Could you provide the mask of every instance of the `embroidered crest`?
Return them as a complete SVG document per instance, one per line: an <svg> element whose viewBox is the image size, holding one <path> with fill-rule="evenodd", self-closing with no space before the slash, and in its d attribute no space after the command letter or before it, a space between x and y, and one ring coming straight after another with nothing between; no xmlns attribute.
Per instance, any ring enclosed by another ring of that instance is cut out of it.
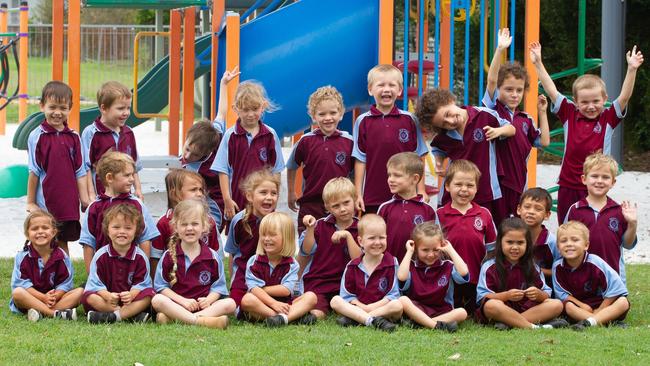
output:
<svg viewBox="0 0 650 366"><path fill-rule="evenodd" d="M378 288L381 292L386 292L387 290L388 285L388 281L386 277L382 277L379 279Z"/></svg>
<svg viewBox="0 0 650 366"><path fill-rule="evenodd" d="M424 222L424 219L422 215L415 215L413 219L413 224L416 225L420 224Z"/></svg>
<svg viewBox="0 0 650 366"><path fill-rule="evenodd" d="M404 143L408 142L410 137L409 132L407 129L402 129L399 129L398 137L400 142Z"/></svg>
<svg viewBox="0 0 650 366"><path fill-rule="evenodd" d="M482 230L483 226L483 222L481 218L482 217L476 217L474 221L474 228L477 230Z"/></svg>
<svg viewBox="0 0 650 366"><path fill-rule="evenodd" d="M134 272L129 272L127 279L127 281L128 285L132 285L133 280Z"/></svg>
<svg viewBox="0 0 650 366"><path fill-rule="evenodd" d="M600 121L598 121L594 127L593 130L594 133L599 134L602 132L602 127L600 123Z"/></svg>
<svg viewBox="0 0 650 366"><path fill-rule="evenodd" d="M481 142L484 140L485 136L484 131L480 128L476 128L473 132L472 137L473 135L473 140L476 142Z"/></svg>
<svg viewBox="0 0 650 366"><path fill-rule="evenodd" d="M209 246L209 235L206 233L205 233L201 236L200 241L200 242L202 245Z"/></svg>
<svg viewBox="0 0 650 366"><path fill-rule="evenodd" d="M609 222L608 225L609 229L615 232L619 230L619 222L618 218L614 217L610 217L612 218L609 218Z"/></svg>
<svg viewBox="0 0 650 366"><path fill-rule="evenodd" d="M262 147L259 151L259 157L261 161L266 162L267 162L268 158L267 153L267 151L265 147Z"/></svg>
<svg viewBox="0 0 650 366"><path fill-rule="evenodd" d="M438 279L437 284L439 287L443 287L447 285L448 283L448 279L446 275L443 275Z"/></svg>
<svg viewBox="0 0 650 366"><path fill-rule="evenodd" d="M210 282L211 277L211 273L209 271L205 270L206 271L201 271L199 275L199 283L202 285L208 285Z"/></svg>
<svg viewBox="0 0 650 366"><path fill-rule="evenodd" d="M346 157L346 153L342 151L338 151L340 152L336 152L336 155L335 160L336 164L341 165L341 166L345 164Z"/></svg>
<svg viewBox="0 0 650 366"><path fill-rule="evenodd" d="M55 273L53 272L49 274L49 284L52 286L54 286Z"/></svg>
<svg viewBox="0 0 650 366"><path fill-rule="evenodd" d="M592 285L591 280L587 280L584 284L583 289L586 292L591 292L592 290Z"/></svg>

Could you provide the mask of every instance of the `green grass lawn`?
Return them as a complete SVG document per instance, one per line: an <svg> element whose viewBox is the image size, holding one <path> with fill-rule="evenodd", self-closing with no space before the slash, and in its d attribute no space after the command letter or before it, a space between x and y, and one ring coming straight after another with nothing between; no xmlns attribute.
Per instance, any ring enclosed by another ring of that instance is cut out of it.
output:
<svg viewBox="0 0 650 366"><path fill-rule="evenodd" d="M0 365L26 364L31 365L70 364L132 365L135 361L145 365L266 364L366 364L383 365L406 364L551 364L650 364L650 265L628 265L629 290L632 307L627 319L630 329L598 328L579 333L569 330L510 331L502 332L478 326L467 321L455 335L428 330L398 329L394 334L388 334L363 327L353 328L342 328L336 325L333 318L312 326L290 326L280 329L268 329L261 325L234 322L225 332L182 325L130 324L102 325L89 325L86 321L68 322L49 320L31 323L23 317L11 314L7 305L10 295L9 286L13 260L0 259L1 297L4 305L0 311ZM83 262L75 262L77 274L83 273ZM80 285L85 279L85 275L78 275L75 282ZM448 359L455 354L461 355L457 360Z"/></svg>

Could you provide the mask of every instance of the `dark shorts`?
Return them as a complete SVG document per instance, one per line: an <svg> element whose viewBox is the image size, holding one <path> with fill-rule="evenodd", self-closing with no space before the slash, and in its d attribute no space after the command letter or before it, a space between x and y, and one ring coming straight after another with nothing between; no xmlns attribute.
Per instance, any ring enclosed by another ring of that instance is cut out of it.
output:
<svg viewBox="0 0 650 366"><path fill-rule="evenodd" d="M467 312L467 314L474 314L477 307L476 304L476 284L466 283L464 284L454 284L454 308L458 308L463 307Z"/></svg>
<svg viewBox="0 0 650 366"><path fill-rule="evenodd" d="M450 305L445 303L443 304L438 304L433 306L424 304L416 300L411 299L412 303L419 309L425 313L428 317L433 318L444 314L449 312L453 310Z"/></svg>
<svg viewBox="0 0 650 366"><path fill-rule="evenodd" d="M563 223L570 206L581 199L586 197L588 193L586 189L582 189L578 190L570 188L560 186L558 191L557 198L557 213L558 225Z"/></svg>
<svg viewBox="0 0 650 366"><path fill-rule="evenodd" d="M81 228L79 221L63 221L59 222L57 226L58 232L56 239L59 241L63 241L67 242L79 240L80 236Z"/></svg>
<svg viewBox="0 0 650 366"><path fill-rule="evenodd" d="M500 199L490 201L482 202L475 202L479 205L487 209L491 214L494 223L497 228L502 220L506 217L505 214L505 208L503 198L498 198Z"/></svg>
<svg viewBox="0 0 650 366"><path fill-rule="evenodd" d="M88 302L88 298L92 295L98 293L95 291L84 291L81 299L81 303L83 306L86 313L90 311L96 311ZM155 295L155 291L149 287L148 289L142 290L131 303L136 302L142 300L146 298L151 298Z"/></svg>
<svg viewBox="0 0 650 366"><path fill-rule="evenodd" d="M340 292L332 292L328 293L315 293L315 294L317 298L317 302L313 309L316 310L322 311L323 313L327 314L331 311L330 302L332 298L340 294L338 293Z"/></svg>
<svg viewBox="0 0 650 366"><path fill-rule="evenodd" d="M298 213L297 225L298 229L298 236L305 230L305 226L303 224L303 217L306 215L310 215L314 216L317 220L326 216L327 214L324 205L322 201L313 201L309 202L301 202L300 207Z"/></svg>
<svg viewBox="0 0 650 366"><path fill-rule="evenodd" d="M501 208L503 217L499 218L502 220L511 216L518 217L517 212L517 208L522 193L507 187L501 186L502 195L501 202ZM495 223L498 227L498 223L495 217Z"/></svg>
<svg viewBox="0 0 650 366"><path fill-rule="evenodd" d="M526 311L535 306L539 305L540 303L534 301L528 300L524 300L517 302L512 302L508 301L504 304L521 314ZM484 299L481 304L479 308L475 313L477 322L484 324L488 324L490 321L484 312L484 306L488 299Z"/></svg>
<svg viewBox="0 0 650 366"><path fill-rule="evenodd" d="M375 214L377 213L380 206L381 205L365 205L365 212L362 214L368 214L372 213Z"/></svg>

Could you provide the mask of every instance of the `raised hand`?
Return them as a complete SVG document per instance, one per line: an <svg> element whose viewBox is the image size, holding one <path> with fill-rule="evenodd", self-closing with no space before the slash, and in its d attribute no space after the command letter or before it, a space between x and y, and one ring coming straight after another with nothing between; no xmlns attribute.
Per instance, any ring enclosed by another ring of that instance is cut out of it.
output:
<svg viewBox="0 0 650 366"><path fill-rule="evenodd" d="M642 53L639 50L637 53L637 47L635 44L632 50L627 52L626 55L627 65L628 63L628 68L634 69L638 69L642 64L644 60Z"/></svg>
<svg viewBox="0 0 650 366"><path fill-rule="evenodd" d="M351 235L347 230L339 230L335 232L334 232L331 238L332 244L336 244L345 243L344 240L347 240L348 236L352 236Z"/></svg>
<svg viewBox="0 0 650 366"><path fill-rule="evenodd" d="M512 41L512 37L508 28L504 28L499 30L498 35L498 43L497 48L501 50L506 49L510 46Z"/></svg>
<svg viewBox="0 0 650 366"><path fill-rule="evenodd" d="M539 95L538 98L537 109L538 107L538 112L543 112L545 113L547 111L548 103L546 96L542 95Z"/></svg>
<svg viewBox="0 0 650 366"><path fill-rule="evenodd" d="M406 245L405 243L406 251L412 253L413 253L415 249L414 244L415 246L415 242L412 240L407 240Z"/></svg>
<svg viewBox="0 0 650 366"><path fill-rule="evenodd" d="M623 201L621 204L622 212L624 219L629 223L636 223L637 221L637 205L636 203L632 203L628 201Z"/></svg>
<svg viewBox="0 0 650 366"><path fill-rule="evenodd" d="M538 42L532 42L529 46L529 53L531 61L534 65L542 61L541 46L542 45Z"/></svg>
<svg viewBox="0 0 650 366"><path fill-rule="evenodd" d="M238 71L238 66L236 66L230 71L228 70L224 71L223 75L222 76L221 83L224 85L228 83L240 74L241 72Z"/></svg>
<svg viewBox="0 0 650 366"><path fill-rule="evenodd" d="M315 226L316 222L317 221L315 217L311 215L305 215L303 218L303 225L307 228L312 228Z"/></svg>

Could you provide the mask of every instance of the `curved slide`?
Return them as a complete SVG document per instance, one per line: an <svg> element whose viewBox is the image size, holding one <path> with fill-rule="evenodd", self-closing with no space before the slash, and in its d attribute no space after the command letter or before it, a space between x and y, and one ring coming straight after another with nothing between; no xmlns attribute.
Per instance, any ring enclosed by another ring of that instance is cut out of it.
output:
<svg viewBox="0 0 650 366"><path fill-rule="evenodd" d="M306 110L307 98L317 87L330 84L334 86L342 93L348 109L369 104L370 100L367 90L367 71L377 63L378 48L379 0L356 1L342 0L302 0L242 25L240 32L240 80L255 79L264 85L271 99L279 106L281 110L265 115L264 120L283 136L291 135L307 128L311 122ZM169 60L167 56L148 72L138 84L139 111L157 113L168 105L168 86ZM26 150L28 134L43 121L43 113L36 113L29 116L19 127L14 137L13 147ZM81 130L91 123L100 113L96 107L82 110L80 114ZM225 31L220 34L218 72L221 76L225 67ZM198 56L210 47L210 34L195 39L195 51ZM196 62L195 79L210 72L210 66ZM147 120L131 116L126 123L133 128Z"/></svg>

